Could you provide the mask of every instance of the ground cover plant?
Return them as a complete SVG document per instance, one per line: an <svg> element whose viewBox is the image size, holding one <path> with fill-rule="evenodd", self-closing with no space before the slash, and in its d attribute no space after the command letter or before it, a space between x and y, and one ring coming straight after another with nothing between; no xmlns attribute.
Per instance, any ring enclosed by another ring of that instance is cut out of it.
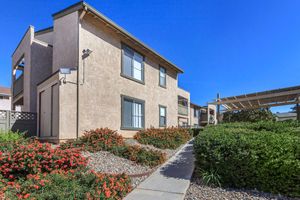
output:
<svg viewBox="0 0 300 200"><path fill-rule="evenodd" d="M158 148L165 149L175 149L179 147L181 145L185 143L190 139L191 139L191 135L187 129L171 127L172 128L167 128L161 129L151 128L144 130L139 131L134 137L137 141L143 144L147 144L152 145Z"/></svg>
<svg viewBox="0 0 300 200"><path fill-rule="evenodd" d="M91 130L84 133L84 135L76 140L70 141L64 143L59 147L62 149L77 148L83 151L95 152L100 151L107 151L112 153L120 157L126 158L139 164L146 165L153 167L163 163L166 159L166 155L159 151L146 149L136 145L134 146L126 145L122 136L115 131L111 130L107 128L101 128L99 129Z"/></svg>
<svg viewBox="0 0 300 200"><path fill-rule="evenodd" d="M253 189L257 189L261 191L277 194L282 194L295 197L300 197L300 131L298 122L272 122L245 123L231 123L214 126L210 126L206 128L196 137L194 145L197 170L200 176L208 176L212 171L214 174L215 182L219 182L222 186L229 187Z"/></svg>
<svg viewBox="0 0 300 200"><path fill-rule="evenodd" d="M10 131L4 131L0 129L0 151L4 151L9 150L14 148L15 144L21 144L21 143L25 144L28 140L29 139L25 138L25 134L23 133L16 132Z"/></svg>
<svg viewBox="0 0 300 200"><path fill-rule="evenodd" d="M68 171L68 172L58 170L47 174L28 175L27 179L21 179L14 182L10 182L4 181L0 181L0 187L2 183L0 194L5 194L5 199L49 199L47 200L68 199L122 199L131 190L130 181L127 175L123 174L117 175L100 174L79 170L72 172Z"/></svg>
<svg viewBox="0 0 300 200"><path fill-rule="evenodd" d="M6 148L0 151L0 199L89 199L122 199L131 189L130 179L126 174L113 175L96 173L87 169L87 159L81 156L79 149L73 148L66 149L52 148L50 144L44 143L40 143L38 140L21 138L17 139L17 136L2 136L5 138L14 138L10 140L5 139L5 143L11 143L13 148ZM0 145L2 142L0 138Z"/></svg>

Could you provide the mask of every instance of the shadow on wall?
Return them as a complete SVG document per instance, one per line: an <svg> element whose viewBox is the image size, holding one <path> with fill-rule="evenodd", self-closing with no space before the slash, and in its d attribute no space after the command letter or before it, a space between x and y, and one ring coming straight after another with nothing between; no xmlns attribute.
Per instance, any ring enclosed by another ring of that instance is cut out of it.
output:
<svg viewBox="0 0 300 200"><path fill-rule="evenodd" d="M168 164L163 167L162 168L160 172L163 175L167 177L173 178L190 180L190 178L193 172L194 167L190 167L193 166L194 166L195 158L194 160L193 149L193 142L195 141L190 141L186 147L178 154L176 156L174 160L173 160ZM190 173L187 173L187 171L190 171Z"/></svg>

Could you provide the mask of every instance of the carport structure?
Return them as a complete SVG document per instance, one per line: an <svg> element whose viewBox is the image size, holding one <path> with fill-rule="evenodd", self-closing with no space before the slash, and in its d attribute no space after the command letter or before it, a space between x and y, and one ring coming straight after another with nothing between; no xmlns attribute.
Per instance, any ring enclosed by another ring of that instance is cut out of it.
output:
<svg viewBox="0 0 300 200"><path fill-rule="evenodd" d="M225 108L221 111L230 111L245 110L252 109L267 108L286 105L291 105L295 104L297 113L297 119L300 120L300 109L299 105L300 101L300 86L293 86L295 87L290 87L277 89L254 93L245 94L241 95L220 98L220 96L218 93L216 101L208 104L217 105L218 109L217 108L218 117L220 114L220 107Z"/></svg>

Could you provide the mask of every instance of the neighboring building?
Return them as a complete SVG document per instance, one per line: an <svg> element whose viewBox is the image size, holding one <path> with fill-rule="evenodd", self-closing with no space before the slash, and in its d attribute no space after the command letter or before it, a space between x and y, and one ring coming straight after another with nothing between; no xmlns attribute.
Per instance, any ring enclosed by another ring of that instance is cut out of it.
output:
<svg viewBox="0 0 300 200"><path fill-rule="evenodd" d="M190 114L191 126L197 128L201 126L200 124L201 110L201 106L197 105L193 103L190 103Z"/></svg>
<svg viewBox="0 0 300 200"><path fill-rule="evenodd" d="M13 106L21 105L23 111L38 112L38 136L43 139L56 141L76 138L86 130L102 127L106 127L119 131L124 137L132 137L137 130L152 127L160 127L184 125L189 125L189 115L190 93L178 88L178 74L183 73L182 70L145 45L90 6L84 2L80 2L53 15L53 27L35 32L34 28L30 26L14 53L12 69L13 73Z"/></svg>
<svg viewBox="0 0 300 200"><path fill-rule="evenodd" d="M287 113L276 113L275 115L276 117L276 121L280 121L293 120L297 120L297 113L285 112Z"/></svg>
<svg viewBox="0 0 300 200"><path fill-rule="evenodd" d="M8 88L0 86L0 110L11 110L11 92L10 88Z"/></svg>
<svg viewBox="0 0 300 200"><path fill-rule="evenodd" d="M200 123L201 126L205 126L211 124L217 124L217 119L216 106L211 104L207 104L209 105L201 108Z"/></svg>

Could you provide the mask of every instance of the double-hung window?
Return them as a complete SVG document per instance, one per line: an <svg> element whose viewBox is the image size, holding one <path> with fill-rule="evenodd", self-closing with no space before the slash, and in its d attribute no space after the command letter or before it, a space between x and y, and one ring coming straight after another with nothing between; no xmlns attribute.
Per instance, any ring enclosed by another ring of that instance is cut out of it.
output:
<svg viewBox="0 0 300 200"><path fill-rule="evenodd" d="M159 106L159 126L161 127L165 127L167 123L167 108L164 106Z"/></svg>
<svg viewBox="0 0 300 200"><path fill-rule="evenodd" d="M135 51L129 47L125 45L123 45L123 51L122 71L122 75L129 78L142 82L144 82L144 57L140 54Z"/></svg>
<svg viewBox="0 0 300 200"><path fill-rule="evenodd" d="M122 96L122 128L125 129L140 129L144 128L144 101L128 97L126 97Z"/></svg>
<svg viewBox="0 0 300 200"><path fill-rule="evenodd" d="M159 85L163 87L166 87L166 69L165 68L160 66L159 71Z"/></svg>

